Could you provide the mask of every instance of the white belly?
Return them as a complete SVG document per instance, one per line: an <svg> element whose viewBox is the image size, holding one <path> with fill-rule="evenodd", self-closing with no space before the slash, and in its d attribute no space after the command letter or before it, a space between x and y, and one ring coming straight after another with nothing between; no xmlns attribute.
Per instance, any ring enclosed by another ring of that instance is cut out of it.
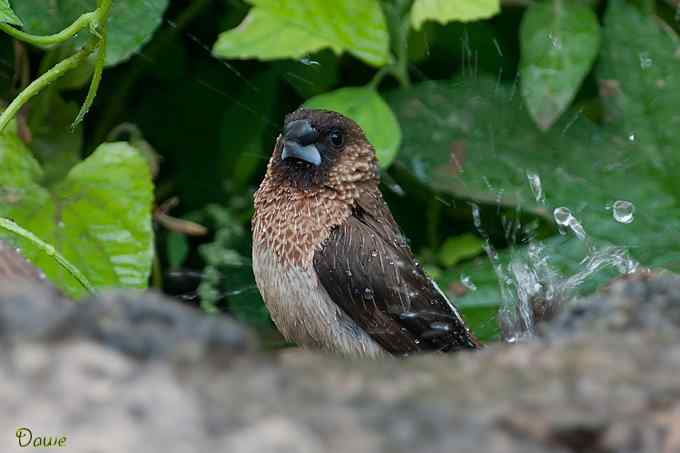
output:
<svg viewBox="0 0 680 453"><path fill-rule="evenodd" d="M385 354L384 349L377 343L340 308L335 304L320 283L312 265L306 268L283 266L279 264L272 252L264 246L253 244L253 270L258 287L275 324L285 338L302 346L312 347L341 353L354 356L377 356Z"/></svg>

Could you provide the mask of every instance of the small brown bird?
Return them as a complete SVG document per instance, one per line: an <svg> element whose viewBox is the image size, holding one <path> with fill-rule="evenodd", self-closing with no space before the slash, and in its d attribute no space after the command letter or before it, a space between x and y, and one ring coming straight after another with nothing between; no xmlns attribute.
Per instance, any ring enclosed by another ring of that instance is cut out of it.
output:
<svg viewBox="0 0 680 453"><path fill-rule="evenodd" d="M257 284L274 322L285 338L298 344L355 356L406 355L420 351L450 351L479 348L479 344L466 326L459 312L417 263L379 190L379 172L375 152L359 126L350 119L331 111L299 109L286 117L283 132L278 138L263 181L255 195L255 213L253 219L253 268Z"/></svg>

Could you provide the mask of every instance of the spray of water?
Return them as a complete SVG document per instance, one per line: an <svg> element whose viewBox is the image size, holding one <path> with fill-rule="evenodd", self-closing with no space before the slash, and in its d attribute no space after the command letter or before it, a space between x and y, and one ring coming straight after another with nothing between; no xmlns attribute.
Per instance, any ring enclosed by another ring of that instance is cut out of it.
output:
<svg viewBox="0 0 680 453"><path fill-rule="evenodd" d="M536 241L530 241L526 254L515 254L506 266L502 263L483 228L478 205L471 204L474 224L485 242L485 250L492 264L499 283L501 304L498 315L498 320L503 340L510 343L527 340L536 336L536 327L539 322L551 319L559 312L564 303L573 297L579 287L598 271L608 267L616 269L620 274L628 274L637 271L638 264L623 247L608 247L596 248L591 242L584 227L567 207L559 207L553 210L553 217L562 235L572 234L578 239L586 242L588 254L580 263L579 270L572 275L565 275L551 262L551 258L544 245ZM527 178L536 202L545 205L545 197L539 174L529 172ZM624 223L632 221L632 205L628 202L617 202L614 217L616 221Z"/></svg>

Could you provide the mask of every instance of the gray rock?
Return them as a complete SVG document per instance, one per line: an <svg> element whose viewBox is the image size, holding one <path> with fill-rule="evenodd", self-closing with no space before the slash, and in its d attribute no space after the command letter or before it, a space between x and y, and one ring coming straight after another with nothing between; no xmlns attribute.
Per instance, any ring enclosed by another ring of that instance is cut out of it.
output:
<svg viewBox="0 0 680 453"><path fill-rule="evenodd" d="M597 453L634 452L675 453L680 451L680 335L675 316L680 288L672 277L616 282L605 292L571 307L554 325L550 339L515 345L492 345L479 352L378 360L351 360L296 349L273 355L250 353L234 355L226 362L207 348L199 361L181 362L162 351L156 360L139 361L139 351L163 350L163 346L118 346L122 333L146 332L152 344L163 338L164 316L150 315L150 322L133 315L139 307L123 307L111 314L85 313L70 323L75 333L60 341L19 341L0 350L0 433L11 433L21 425L29 426L36 435L66 435L69 452L143 451L148 452L218 451L239 452L420 452ZM17 451L17 438L0 435L0 451ZM170 343L193 330L181 321L182 328L167 331ZM624 323L612 320L626 313ZM109 296L111 305L120 296Z"/></svg>
<svg viewBox="0 0 680 453"><path fill-rule="evenodd" d="M206 357L228 359L252 350L257 346L254 335L235 321L225 316L208 316L198 310L184 306L166 297L150 292L113 292L101 294L77 303L64 298L52 288L22 280L0 280L0 340L12 343L26 340L41 341L57 341L75 337L88 339L138 359L171 359L186 362L198 362Z"/></svg>
<svg viewBox="0 0 680 453"><path fill-rule="evenodd" d="M18 278L8 280L0 280L0 341L12 341L45 339L52 338L58 335L66 321L72 314L73 302L63 298L53 287Z"/></svg>
<svg viewBox="0 0 680 453"><path fill-rule="evenodd" d="M662 276L649 273L637 273L614 280L599 293L589 298L571 301L554 321L541 327L545 336L553 338L576 335L592 335L618 332L622 333L649 329L658 332L680 332L680 277L671 274Z"/></svg>
<svg viewBox="0 0 680 453"><path fill-rule="evenodd" d="M210 316L196 309L187 307L158 294L151 292L143 293L118 291L106 293L85 300L79 304L70 321L71 328L83 335L135 357L143 359L174 356L183 360L196 361L209 354L214 358L219 354L224 356L237 355L253 349L256 343L254 335L231 318L218 315Z"/></svg>

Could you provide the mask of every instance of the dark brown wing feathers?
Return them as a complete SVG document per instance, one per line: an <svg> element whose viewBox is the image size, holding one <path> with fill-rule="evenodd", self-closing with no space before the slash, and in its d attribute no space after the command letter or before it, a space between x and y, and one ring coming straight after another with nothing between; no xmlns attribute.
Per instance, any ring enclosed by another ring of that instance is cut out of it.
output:
<svg viewBox="0 0 680 453"><path fill-rule="evenodd" d="M352 214L344 223L335 229L314 256L314 266L322 284L332 299L361 327L375 340L389 352L400 355L426 350L448 351L480 347L476 340L463 323L457 312L425 274L417 263L381 195L371 191L363 194L358 201Z"/></svg>

